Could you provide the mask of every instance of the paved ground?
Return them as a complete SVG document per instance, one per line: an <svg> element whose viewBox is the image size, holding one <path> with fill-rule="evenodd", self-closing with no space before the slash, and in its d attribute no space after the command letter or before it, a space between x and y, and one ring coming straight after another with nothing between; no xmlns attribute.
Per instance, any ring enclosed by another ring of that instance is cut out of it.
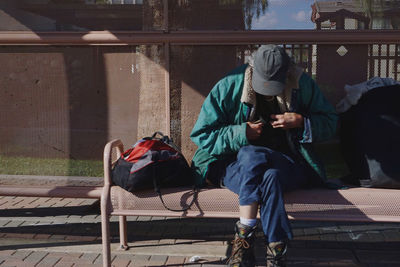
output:
<svg viewBox="0 0 400 267"><path fill-rule="evenodd" d="M0 266L101 266L101 229L99 211L95 200L22 197L0 197ZM114 266L223 266L230 249L230 241L233 236L234 219L190 219L146 217L133 217L128 218L128 238L130 249L126 251L117 250L118 244L118 218L113 218L111 226L113 240L112 257ZM293 227L296 238L291 242L288 256L289 266L400 266L400 225L387 223L364 224L360 223L329 223L303 222L295 221ZM263 257L264 250L260 237L256 249L259 267L265 264ZM199 261L189 262L193 256L199 256Z"/></svg>

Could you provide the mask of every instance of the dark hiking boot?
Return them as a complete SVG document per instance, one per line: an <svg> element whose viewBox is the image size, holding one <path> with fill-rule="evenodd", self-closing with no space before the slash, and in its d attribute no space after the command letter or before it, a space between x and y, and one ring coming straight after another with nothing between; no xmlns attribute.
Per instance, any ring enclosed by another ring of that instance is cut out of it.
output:
<svg viewBox="0 0 400 267"><path fill-rule="evenodd" d="M256 226L254 227L247 226L242 224L238 221L235 226L235 238L232 243L233 244L232 248L232 252L228 265L232 267L251 267L255 266L254 245L255 238L256 232Z"/></svg>
<svg viewBox="0 0 400 267"><path fill-rule="evenodd" d="M267 253L266 259L267 263L267 267L286 267L286 257L285 257L287 249L287 245L286 243L281 241L282 242L273 242L269 243L266 247Z"/></svg>

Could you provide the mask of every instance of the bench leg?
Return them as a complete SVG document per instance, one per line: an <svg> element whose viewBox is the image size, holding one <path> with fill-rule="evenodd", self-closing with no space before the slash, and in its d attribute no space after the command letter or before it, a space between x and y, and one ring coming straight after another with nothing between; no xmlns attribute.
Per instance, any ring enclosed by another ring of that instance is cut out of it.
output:
<svg viewBox="0 0 400 267"><path fill-rule="evenodd" d="M126 216L119 216L119 223L120 241L120 249L124 250L128 250L129 248L129 247L127 243L127 221Z"/></svg>
<svg viewBox="0 0 400 267"><path fill-rule="evenodd" d="M110 225L109 227L110 219L106 209L106 204L102 202L101 205L101 220L102 232L102 236L103 266L107 267L111 266L111 262L110 241Z"/></svg>

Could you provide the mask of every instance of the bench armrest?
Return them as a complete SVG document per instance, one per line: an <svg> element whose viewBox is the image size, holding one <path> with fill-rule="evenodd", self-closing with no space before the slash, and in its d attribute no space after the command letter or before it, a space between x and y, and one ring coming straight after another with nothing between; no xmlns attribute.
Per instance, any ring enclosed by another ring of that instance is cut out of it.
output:
<svg viewBox="0 0 400 267"><path fill-rule="evenodd" d="M116 149L117 155L117 159L120 158L123 153L123 145L121 140L119 139L115 139L107 143L104 149L104 157L103 161L104 167L104 186L110 186L111 184L111 169L112 165L116 162L112 162L112 151L115 147Z"/></svg>

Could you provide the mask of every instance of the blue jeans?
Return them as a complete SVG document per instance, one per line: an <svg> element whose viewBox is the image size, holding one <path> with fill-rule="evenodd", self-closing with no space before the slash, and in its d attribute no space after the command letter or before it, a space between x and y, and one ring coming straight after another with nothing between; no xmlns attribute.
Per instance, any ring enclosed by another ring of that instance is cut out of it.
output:
<svg viewBox="0 0 400 267"><path fill-rule="evenodd" d="M288 156L284 154L265 147L255 146L250 145L241 148L236 157L230 160L219 162L218 168L211 168L210 173L211 177L220 176L219 178L228 189L239 195L239 205L249 205L258 201L260 208L260 218L264 234L267 242L274 242L283 240L292 239L292 233L290 225L284 205L283 192L289 191L303 187L310 182L306 169L303 165L294 161ZM225 171L220 172L225 167Z"/></svg>

